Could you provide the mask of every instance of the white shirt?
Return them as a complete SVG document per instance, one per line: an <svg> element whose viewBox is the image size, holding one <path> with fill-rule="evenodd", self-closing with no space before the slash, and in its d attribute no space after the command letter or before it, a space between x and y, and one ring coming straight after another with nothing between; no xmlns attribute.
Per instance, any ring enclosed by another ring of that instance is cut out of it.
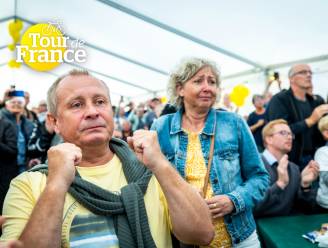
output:
<svg viewBox="0 0 328 248"><path fill-rule="evenodd" d="M262 154L263 156L267 161L270 165L271 167L275 162L279 162L278 161L269 151L270 150L265 149L263 153Z"/></svg>
<svg viewBox="0 0 328 248"><path fill-rule="evenodd" d="M328 175L328 145L327 145L318 149L315 154L314 158L316 162L318 162L320 169L320 174L319 187L316 199L317 203L324 208L328 208L328 189L327 185Z"/></svg>

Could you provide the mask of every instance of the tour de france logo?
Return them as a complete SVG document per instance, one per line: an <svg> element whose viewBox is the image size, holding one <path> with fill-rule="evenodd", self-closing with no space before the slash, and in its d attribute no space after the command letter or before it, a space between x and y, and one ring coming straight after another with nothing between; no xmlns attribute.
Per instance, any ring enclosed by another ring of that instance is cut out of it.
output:
<svg viewBox="0 0 328 248"><path fill-rule="evenodd" d="M34 25L28 28L22 37L20 45L16 46L17 52L16 62L23 62L34 70L41 71L48 71L55 68L64 62L73 63L73 62L82 63L86 61L87 54L83 46L85 41L81 40L71 40L69 37L65 36L59 23L52 23L42 23Z"/></svg>

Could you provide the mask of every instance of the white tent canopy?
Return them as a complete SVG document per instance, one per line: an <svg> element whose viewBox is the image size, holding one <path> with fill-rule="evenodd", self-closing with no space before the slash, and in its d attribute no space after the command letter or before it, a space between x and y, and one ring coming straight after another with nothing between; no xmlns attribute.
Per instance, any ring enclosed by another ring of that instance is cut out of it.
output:
<svg viewBox="0 0 328 248"><path fill-rule="evenodd" d="M276 71L280 72L284 87L288 87L287 71L292 64L300 62L310 63L314 72L314 91L327 98L328 88L325 84L328 68L328 42L327 17L328 2L324 0L302 1L290 0L262 1L258 0L244 1L240 0L230 1L170 1L152 1L148 0L132 1L89 0L53 1L31 0L0 0L0 92L13 83L19 88L31 92L32 105L45 98L46 90L56 77L77 66L64 63L50 72L37 72L25 66L18 69L10 69L6 63L14 56L6 46L12 42L7 27L9 21L16 17L24 21L24 31L32 24L60 21L66 36L85 41L85 48L88 54L87 61L79 66L90 70L110 86L113 102L117 103L120 96L138 101L146 99L155 95L161 96L165 95L168 74L183 57L203 57L215 61L220 68L224 79L222 87L227 91L237 84L246 83L252 94L264 92L267 74ZM249 102L243 111L250 110Z"/></svg>

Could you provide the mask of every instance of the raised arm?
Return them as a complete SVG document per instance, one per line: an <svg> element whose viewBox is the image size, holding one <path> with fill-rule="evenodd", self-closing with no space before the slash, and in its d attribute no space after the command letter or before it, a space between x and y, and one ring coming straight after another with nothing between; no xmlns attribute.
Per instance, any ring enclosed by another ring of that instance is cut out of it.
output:
<svg viewBox="0 0 328 248"><path fill-rule="evenodd" d="M139 130L135 132L133 137L128 140L129 144L135 151L139 160L143 162L153 173L156 177L163 191L167 201L172 225L175 236L180 240L185 243L202 245L206 245L210 243L214 236L214 229L212 224L209 210L205 202L197 191L188 184L177 172L170 163L166 160L165 156L161 153L157 138L157 133L154 131Z"/></svg>
<svg viewBox="0 0 328 248"><path fill-rule="evenodd" d="M79 162L82 156L80 148L72 144L65 143L52 147L48 152L48 165L49 169L46 186L44 190L41 194L23 231L19 239L23 242L26 247L31 247L35 248L40 247L61 247L61 235L63 211L66 193L75 176L75 169L74 165Z"/></svg>

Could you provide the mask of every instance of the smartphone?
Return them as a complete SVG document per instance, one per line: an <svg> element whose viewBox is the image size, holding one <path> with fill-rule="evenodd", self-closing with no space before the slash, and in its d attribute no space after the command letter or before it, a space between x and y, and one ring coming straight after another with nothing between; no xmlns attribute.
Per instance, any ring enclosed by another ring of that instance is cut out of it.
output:
<svg viewBox="0 0 328 248"><path fill-rule="evenodd" d="M279 80L280 74L279 76L279 72L274 72L274 76L273 74L275 80Z"/></svg>

